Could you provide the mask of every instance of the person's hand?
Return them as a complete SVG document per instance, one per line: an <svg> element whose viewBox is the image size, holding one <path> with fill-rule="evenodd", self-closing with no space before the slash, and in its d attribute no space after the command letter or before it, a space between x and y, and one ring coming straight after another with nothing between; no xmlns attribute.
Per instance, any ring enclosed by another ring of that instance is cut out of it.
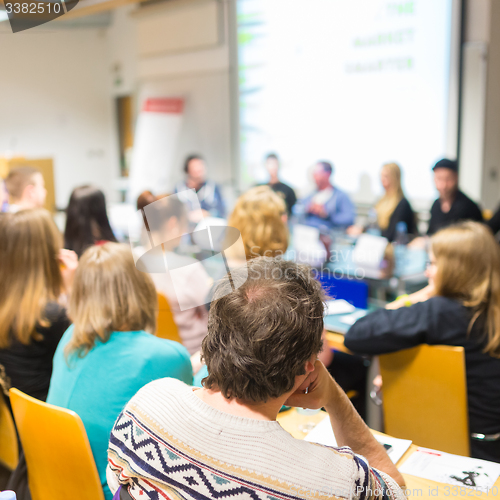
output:
<svg viewBox="0 0 500 500"><path fill-rule="evenodd" d="M435 292L434 284L432 283L431 283L424 288L410 295L409 296L409 300L414 304L419 302L423 302L434 296Z"/></svg>
<svg viewBox="0 0 500 500"><path fill-rule="evenodd" d="M406 246L411 249L422 250L423 250L427 248L429 238L426 236L422 237L416 237Z"/></svg>
<svg viewBox="0 0 500 500"><path fill-rule="evenodd" d="M201 349L194 354L190 358L192 366L193 374L196 375L203 365L204 364L201 359Z"/></svg>
<svg viewBox="0 0 500 500"><path fill-rule="evenodd" d="M434 296L435 292L434 284L432 283L424 288L412 294L398 299L390 303L385 306L386 309L393 310L398 309L407 305L407 303L415 304L419 302L423 302Z"/></svg>
<svg viewBox="0 0 500 500"><path fill-rule="evenodd" d="M356 225L351 225L353 226L349 226L346 230L346 233L351 236L358 236L362 234L363 232L363 227Z"/></svg>
<svg viewBox="0 0 500 500"><path fill-rule="evenodd" d="M78 258L77 254L73 251L65 249L61 249L59 252L58 257L60 264L61 273L65 290L69 293L71 289L75 273L78 266Z"/></svg>
<svg viewBox="0 0 500 500"><path fill-rule="evenodd" d="M321 361L317 360L315 363L314 371L312 371L301 385L286 401L284 405L313 409L318 409L327 406L337 392L337 386L333 379Z"/></svg>
<svg viewBox="0 0 500 500"><path fill-rule="evenodd" d="M328 214L327 213L323 205L318 203L313 203L311 206L311 212L316 215L322 218L326 218Z"/></svg>

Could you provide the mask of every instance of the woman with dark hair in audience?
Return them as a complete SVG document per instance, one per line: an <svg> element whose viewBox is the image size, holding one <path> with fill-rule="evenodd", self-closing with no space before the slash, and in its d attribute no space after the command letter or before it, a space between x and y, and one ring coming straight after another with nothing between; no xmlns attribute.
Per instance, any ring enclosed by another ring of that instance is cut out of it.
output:
<svg viewBox="0 0 500 500"><path fill-rule="evenodd" d="M430 265L428 270L429 286L411 295L401 298L384 309L375 312L357 321L345 336L345 346L353 352L374 355L393 352L422 344L463 346L465 351L469 420L471 436L471 457L500 462L500 250L489 229L480 223L468 221L443 229L431 238Z"/></svg>
<svg viewBox="0 0 500 500"><path fill-rule="evenodd" d="M86 185L75 188L72 192L66 212L66 225L64 235L65 247L76 252L80 257L87 248L96 244L101 244L107 241L113 242L117 241L111 228L107 215L105 197L102 191L92 186Z"/></svg>
<svg viewBox="0 0 500 500"><path fill-rule="evenodd" d="M46 400L52 369L52 358L61 337L70 324L65 309L59 304L63 292L69 291L74 271L78 263L75 253L61 249L62 238L49 213L43 209L30 209L11 214L1 214L0 219L0 305L0 381L6 394L10 387L15 387L31 396L41 400Z"/></svg>
<svg viewBox="0 0 500 500"><path fill-rule="evenodd" d="M130 247L116 243L107 243L89 248L82 256L74 281L68 312L74 324L65 332L54 356L54 367L47 402L76 412L84 423L107 500L111 500L112 496L106 482L107 449L110 432L118 415L128 401L141 387L154 380L165 377L177 378L188 384L192 384L192 370L188 352L179 343L155 337L157 298L154 285L149 275L136 269Z"/></svg>

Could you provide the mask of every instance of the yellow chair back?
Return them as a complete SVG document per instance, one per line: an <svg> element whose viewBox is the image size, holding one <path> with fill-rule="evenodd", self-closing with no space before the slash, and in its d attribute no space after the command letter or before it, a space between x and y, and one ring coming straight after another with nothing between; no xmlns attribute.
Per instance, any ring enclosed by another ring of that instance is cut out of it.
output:
<svg viewBox="0 0 500 500"><path fill-rule="evenodd" d="M410 439L418 445L464 456L470 456L467 395L464 352L463 347L421 345L410 349L380 356L380 367L383 383L383 412L386 433L399 438Z"/></svg>
<svg viewBox="0 0 500 500"><path fill-rule="evenodd" d="M174 317L168 301L164 295L158 293L158 305L157 328L156 334L158 337L182 343Z"/></svg>
<svg viewBox="0 0 500 500"><path fill-rule="evenodd" d="M18 441L15 425L10 411L3 395L0 390L0 463L9 470L14 470L17 465L19 456Z"/></svg>
<svg viewBox="0 0 500 500"><path fill-rule="evenodd" d="M29 485L33 500L105 500L98 473L84 426L80 418L75 412L45 403L31 397L16 389L10 389L10 398L15 420L24 452L29 473Z"/></svg>

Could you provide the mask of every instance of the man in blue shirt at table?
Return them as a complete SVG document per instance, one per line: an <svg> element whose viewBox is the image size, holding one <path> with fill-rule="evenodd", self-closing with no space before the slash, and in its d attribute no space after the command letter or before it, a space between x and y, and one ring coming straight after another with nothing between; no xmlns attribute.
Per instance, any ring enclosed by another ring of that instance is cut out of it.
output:
<svg viewBox="0 0 500 500"><path fill-rule="evenodd" d="M333 186L330 180L333 172L333 168L330 162L324 161L319 161L315 166L313 172L313 177L317 187L317 191L305 198L302 202L305 212L305 225L313 226L323 231L327 231L336 228L344 229L353 224L355 217L354 205L347 194L338 188Z"/></svg>

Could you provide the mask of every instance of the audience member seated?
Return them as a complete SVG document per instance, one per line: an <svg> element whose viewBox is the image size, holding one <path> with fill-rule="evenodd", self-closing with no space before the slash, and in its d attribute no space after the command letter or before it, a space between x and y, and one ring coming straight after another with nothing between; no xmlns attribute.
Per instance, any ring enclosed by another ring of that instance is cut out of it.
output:
<svg viewBox="0 0 500 500"><path fill-rule="evenodd" d="M266 156L265 165L266 169L269 175L269 181L267 185L275 192L281 195L285 200L288 217L290 217L292 213L292 209L297 200L294 190L288 185L280 181L279 177L280 163L279 157L275 153L271 153Z"/></svg>
<svg viewBox="0 0 500 500"><path fill-rule="evenodd" d="M237 264L242 264L247 260L264 255L268 257L283 256L287 249L289 235L287 225L286 205L284 199L267 186L257 186L250 189L238 198L228 221L228 226L236 228L240 231L246 255L236 255L229 250L226 255Z"/></svg>
<svg viewBox="0 0 500 500"><path fill-rule="evenodd" d="M0 303L0 382L6 394L10 387L14 387L38 399L45 401L52 371L52 359L59 341L70 323L65 310L59 303L61 296L70 286L77 263L76 255L72 252L61 250L62 238L49 213L43 209L22 210L12 214L3 214L0 218Z"/></svg>
<svg viewBox="0 0 500 500"><path fill-rule="evenodd" d="M202 265L197 260L190 256L180 254L175 252L181 243L182 235L188 232L188 216L185 204L180 201L178 196L172 195L160 199L148 205L145 214L148 227L154 241L162 243L162 253L145 253L149 243L144 242L144 246L136 248L134 252L137 261L139 257L150 273L157 290L167 298L183 344L192 355L201 348L201 343L207 332L208 313L205 306L212 281ZM165 259L169 270L175 270L175 273L167 272L164 265ZM138 261L139 269L145 270Z"/></svg>
<svg viewBox="0 0 500 500"><path fill-rule="evenodd" d="M147 274L137 271L129 247L116 243L108 243L88 249L83 255L76 273L68 311L73 324L64 334L54 356L54 367L47 402L75 411L81 418L85 426L107 500L111 500L112 496L106 483L107 446L111 430L118 415L126 403L141 387L154 380L165 377L175 377L190 385L192 381L192 372L188 352L179 343L158 338L154 335L156 327L156 293L153 283Z"/></svg>
<svg viewBox="0 0 500 500"><path fill-rule="evenodd" d="M75 188L72 192L66 212L66 225L64 235L65 247L75 251L79 257L90 246L102 244L108 241L113 242L117 241L114 235L109 222L107 214L105 197L103 192L95 187L87 185Z"/></svg>
<svg viewBox="0 0 500 500"><path fill-rule="evenodd" d="M141 193L138 197L136 202L137 210L142 210L148 205L152 203L158 199L151 191L147 190Z"/></svg>
<svg viewBox="0 0 500 500"><path fill-rule="evenodd" d="M471 453L473 457L500 462L500 258L498 246L488 228L478 223L469 221L441 230L431 239L430 264L428 271L429 285L421 291L400 299L386 308L375 312L357 321L345 336L345 346L353 352L372 355L392 352L422 344L464 346L465 352L470 432L487 435L483 440L471 439Z"/></svg>
<svg viewBox="0 0 500 500"><path fill-rule="evenodd" d="M396 228L399 222L404 222L406 226L408 234L413 235L417 234L415 215L409 202L404 195L401 184L401 168L395 163L388 163L383 166L381 172L381 183L385 191L384 195L375 206L377 217L377 223L382 235L392 242L396 239ZM364 230L358 226L351 226L348 231L351 234L359 234Z"/></svg>
<svg viewBox="0 0 500 500"><path fill-rule="evenodd" d="M45 203L47 192L45 188L44 178L38 169L32 167L27 166L14 168L10 171L5 181L6 188L10 198L10 204L8 208L9 212L14 213L20 210L35 208L43 208Z"/></svg>
<svg viewBox="0 0 500 500"><path fill-rule="evenodd" d="M248 261L246 269L234 272L217 286L209 317L209 332L203 343L203 355L210 371L202 389L195 389L176 380L164 379L151 383L139 391L120 414L111 433L108 455L109 462L107 476L111 492L125 487L133 499L151 498L218 499L226 497L304 499L319 491L328 497L373 499L390 498L403 499L403 479L383 448L374 438L345 395L317 357L322 345L324 298L320 285L311 275L310 268L279 259L259 258ZM316 409L323 407L327 410L340 448L332 448L295 439L275 421L282 404Z"/></svg>
<svg viewBox="0 0 500 500"><path fill-rule="evenodd" d="M228 221L228 226L236 228L240 231L243 243L244 251L241 255L231 247L225 253L228 263L233 267L243 266L249 260L260 256L273 257L282 257L287 251L289 234L287 224L286 206L283 199L267 186L255 186L239 197ZM201 385L201 379L207 375L207 367L201 364L199 357L193 355L192 359L196 385ZM333 353L328 347L325 340L325 348L320 355L320 360L329 366L333 358Z"/></svg>
<svg viewBox="0 0 500 500"><path fill-rule="evenodd" d="M225 206L218 186L215 182L206 179L206 164L204 159L198 155L191 155L186 158L184 165L184 172L186 175L186 179L175 186L175 193L180 193L180 199L184 202L190 204L190 199L183 197L182 192L193 188L197 193L200 204L205 216L209 215L214 217L225 218ZM193 211L197 208L189 205L189 210ZM199 222L197 219L191 222Z"/></svg>
<svg viewBox="0 0 500 500"><path fill-rule="evenodd" d="M353 224L355 217L355 211L354 206L348 195L338 188L333 186L330 180L333 172L333 167L329 162L323 161L319 161L314 168L313 175L317 188L316 192L305 198L301 203L305 211L305 224L316 227L326 234L332 229L337 228L344 229Z"/></svg>
<svg viewBox="0 0 500 500"><path fill-rule="evenodd" d="M458 189L458 167L457 162L447 159L442 159L436 163L433 168L435 185L440 197L433 204L431 208L429 225L427 234L432 235L441 229L459 221L470 220L480 222L484 221L479 206Z"/></svg>
<svg viewBox="0 0 500 500"><path fill-rule="evenodd" d="M232 267L243 266L247 260L262 256L269 257L282 257L286 252L288 245L288 233L286 207L282 198L267 186L256 186L239 197L227 224L240 231L244 248L244 255L240 255L234 252L232 248L226 251L226 258ZM207 369L205 364L201 369L197 358L193 356L193 369L197 374L195 378L196 385L200 385L201 379L207 375ZM331 364L333 357L333 353L328 346L324 335L324 348L320 354L321 361L327 366Z"/></svg>

